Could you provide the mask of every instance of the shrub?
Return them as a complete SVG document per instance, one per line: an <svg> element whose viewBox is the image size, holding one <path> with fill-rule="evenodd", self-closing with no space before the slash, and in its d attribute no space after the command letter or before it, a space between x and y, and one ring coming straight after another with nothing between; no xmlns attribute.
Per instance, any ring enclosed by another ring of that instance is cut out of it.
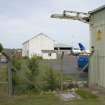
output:
<svg viewBox="0 0 105 105"><path fill-rule="evenodd" d="M25 58L20 59L14 58L12 59L12 63L14 67L13 74L13 86L16 92L25 92L30 90L34 90L37 91L36 86L37 88L36 83L36 79L39 73L39 68L38 70L39 66L39 62L41 59L40 57L34 56L30 59L29 58L23 59Z"/></svg>
<svg viewBox="0 0 105 105"><path fill-rule="evenodd" d="M52 91L57 89L58 87L59 89L60 81L60 73L59 73L51 68L49 66L48 69L47 69L43 78L43 80L44 80L46 85L45 85L44 89L47 90L51 90Z"/></svg>
<svg viewBox="0 0 105 105"><path fill-rule="evenodd" d="M15 93L22 93L33 92L31 91L35 92L46 91L50 90L52 91L57 89L58 87L59 89L60 83L60 73L54 70L50 67L40 62L42 59L41 57L33 56L30 60L29 58L15 59L13 60L13 64L15 69L13 78L13 82L15 86L14 85L15 89Z"/></svg>
<svg viewBox="0 0 105 105"><path fill-rule="evenodd" d="M28 66L27 66L29 70L29 72L27 72L28 85L28 89L33 89L37 91L36 79L39 74L39 63L41 59L41 58L37 56L33 56L30 60L29 58Z"/></svg>
<svg viewBox="0 0 105 105"><path fill-rule="evenodd" d="M12 59L12 63L15 71L22 69L21 68L21 59L13 58Z"/></svg>

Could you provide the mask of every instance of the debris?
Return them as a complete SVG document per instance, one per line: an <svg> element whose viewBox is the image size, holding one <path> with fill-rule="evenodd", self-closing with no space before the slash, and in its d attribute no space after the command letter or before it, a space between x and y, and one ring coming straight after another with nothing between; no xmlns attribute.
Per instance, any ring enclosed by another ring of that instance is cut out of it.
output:
<svg viewBox="0 0 105 105"><path fill-rule="evenodd" d="M59 95L62 100L67 101L75 99L80 99L80 96L74 92L68 92L66 93L60 93Z"/></svg>

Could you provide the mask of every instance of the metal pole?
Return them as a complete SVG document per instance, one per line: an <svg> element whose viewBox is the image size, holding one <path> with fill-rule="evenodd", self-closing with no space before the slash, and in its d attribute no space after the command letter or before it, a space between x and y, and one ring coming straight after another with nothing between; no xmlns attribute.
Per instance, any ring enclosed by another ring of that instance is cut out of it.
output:
<svg viewBox="0 0 105 105"><path fill-rule="evenodd" d="M10 61L8 61L8 93L10 97L13 93L13 90L12 87L13 89L12 84L12 65Z"/></svg>
<svg viewBox="0 0 105 105"><path fill-rule="evenodd" d="M60 86L61 84L60 88L62 92L63 90L63 60L61 58L61 74L60 72L61 78L61 83Z"/></svg>
<svg viewBox="0 0 105 105"><path fill-rule="evenodd" d="M61 63L60 61L61 69L60 67L61 71L61 74L60 72L61 78L61 85L60 83L61 87L60 85L61 91L63 91L63 60L64 52L62 52L61 55Z"/></svg>
<svg viewBox="0 0 105 105"><path fill-rule="evenodd" d="M7 60L7 65L8 69L7 67L8 71L8 93L10 97L13 93L12 80L12 63L10 57L4 52L2 52L2 55L4 55L8 61Z"/></svg>

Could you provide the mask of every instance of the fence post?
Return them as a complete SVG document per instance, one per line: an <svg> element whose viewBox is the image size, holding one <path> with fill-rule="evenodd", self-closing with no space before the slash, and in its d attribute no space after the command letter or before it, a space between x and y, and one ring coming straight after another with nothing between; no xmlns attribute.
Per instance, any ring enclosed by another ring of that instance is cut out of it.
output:
<svg viewBox="0 0 105 105"><path fill-rule="evenodd" d="M63 62L64 52L62 52L61 55L61 65L60 63L61 67L60 69L61 69L60 75L61 73L61 91L63 91Z"/></svg>
<svg viewBox="0 0 105 105"><path fill-rule="evenodd" d="M13 90L12 87L13 89L12 84L12 65L10 61L8 61L8 93L10 97L13 93Z"/></svg>

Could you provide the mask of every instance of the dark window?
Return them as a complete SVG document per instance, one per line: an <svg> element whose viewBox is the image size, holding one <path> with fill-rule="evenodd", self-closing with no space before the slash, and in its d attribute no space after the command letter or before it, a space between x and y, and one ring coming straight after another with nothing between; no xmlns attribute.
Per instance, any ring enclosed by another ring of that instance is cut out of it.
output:
<svg viewBox="0 0 105 105"><path fill-rule="evenodd" d="M48 56L51 56L51 53L48 53Z"/></svg>

